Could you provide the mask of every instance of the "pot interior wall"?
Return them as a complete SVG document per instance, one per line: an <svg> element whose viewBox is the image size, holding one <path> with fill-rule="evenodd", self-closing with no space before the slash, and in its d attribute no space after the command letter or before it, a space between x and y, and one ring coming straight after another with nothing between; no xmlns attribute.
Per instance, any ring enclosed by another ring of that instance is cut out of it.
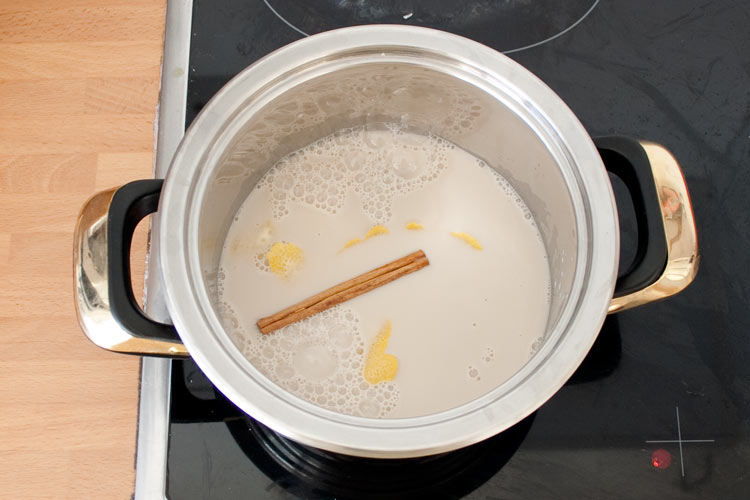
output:
<svg viewBox="0 0 750 500"><path fill-rule="evenodd" d="M541 137L529 111L519 114L518 109L529 109L534 103L524 102L518 89L504 89L489 78L479 84L417 62L374 62L363 53L363 62L315 72L310 76L292 75L272 84L240 105L232 123L213 144L224 149L215 162L204 166L210 176L201 209L199 230L200 258L209 297L215 299L217 270L224 240L234 214L261 177L279 158L314 141L347 127L395 122L415 132L430 132L449 140L487 162L512 184L532 212L547 249L552 280L551 306L547 332L554 328L571 292L577 257L577 228L570 191L558 163L548 147L551 139ZM388 60L388 54L378 50L383 60Z"/></svg>

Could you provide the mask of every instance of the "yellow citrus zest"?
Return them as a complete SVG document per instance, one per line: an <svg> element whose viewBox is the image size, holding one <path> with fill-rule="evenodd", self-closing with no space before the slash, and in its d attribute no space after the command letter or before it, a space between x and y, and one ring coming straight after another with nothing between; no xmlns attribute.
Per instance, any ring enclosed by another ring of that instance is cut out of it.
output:
<svg viewBox="0 0 750 500"><path fill-rule="evenodd" d="M303 258L303 253L302 249L292 243L284 242L276 242L266 254L270 270L275 274L284 277L290 276L301 265Z"/></svg>
<svg viewBox="0 0 750 500"><path fill-rule="evenodd" d="M343 248L348 248L357 244L361 243L363 240L360 238L353 238L346 243Z"/></svg>
<svg viewBox="0 0 750 500"><path fill-rule="evenodd" d="M372 237L387 234L389 233L388 229L384 226L382 225L376 225L371 228L366 234L364 238L364 239L368 239Z"/></svg>
<svg viewBox="0 0 750 500"><path fill-rule="evenodd" d="M474 248L478 250L482 250L483 248L479 242L475 238L470 235L466 233L458 232L451 232L451 236L452 235L462 240Z"/></svg>
<svg viewBox="0 0 750 500"><path fill-rule="evenodd" d="M373 385L394 379L398 370L398 359L391 354L385 353L388 343L392 328L389 320L377 335L372 345L366 359L364 371L364 377L366 381Z"/></svg>

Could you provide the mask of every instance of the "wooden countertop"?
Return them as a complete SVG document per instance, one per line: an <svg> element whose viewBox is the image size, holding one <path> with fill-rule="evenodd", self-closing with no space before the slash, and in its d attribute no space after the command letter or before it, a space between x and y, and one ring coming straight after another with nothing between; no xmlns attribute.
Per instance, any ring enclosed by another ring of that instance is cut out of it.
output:
<svg viewBox="0 0 750 500"><path fill-rule="evenodd" d="M108 353L92 345L79 329L74 312L72 274L73 227L79 208L93 192L151 175L165 8L165 0L7 0L0 2L0 328L3 344L0 360L0 499L127 499L134 491L134 462L140 358ZM133 276L142 276L144 251L139 243Z"/></svg>

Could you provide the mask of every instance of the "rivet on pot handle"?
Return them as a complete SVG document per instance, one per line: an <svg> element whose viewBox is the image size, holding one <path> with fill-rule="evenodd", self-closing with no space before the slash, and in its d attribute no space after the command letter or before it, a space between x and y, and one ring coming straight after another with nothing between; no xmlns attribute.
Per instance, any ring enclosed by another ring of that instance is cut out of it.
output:
<svg viewBox="0 0 750 500"><path fill-rule="evenodd" d="M146 180L133 182L118 189L111 189L96 194L85 203L77 220L74 239L74 270L76 309L80 325L87 337L98 346L116 352L155 356L184 357L189 355L172 325L160 323L148 318L138 306L133 294L130 277L130 249L133 233L140 220L157 209L162 180Z"/></svg>
<svg viewBox="0 0 750 500"><path fill-rule="evenodd" d="M636 213L638 229L638 247L634 263L618 280L608 313L617 312L666 298L683 290L692 282L698 270L699 258L694 217L687 187L683 174L675 158L663 147L655 143L620 137L602 137L594 140L607 169L622 179L630 191Z"/></svg>

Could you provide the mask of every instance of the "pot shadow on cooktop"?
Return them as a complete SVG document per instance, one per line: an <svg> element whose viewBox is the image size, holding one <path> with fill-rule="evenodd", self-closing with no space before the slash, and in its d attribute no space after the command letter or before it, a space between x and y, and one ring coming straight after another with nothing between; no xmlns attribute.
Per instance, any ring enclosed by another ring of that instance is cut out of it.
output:
<svg viewBox="0 0 750 500"><path fill-rule="evenodd" d="M242 453L275 484L294 497L311 500L320 498L353 499L383 498L402 499L420 498L447 499L461 498L479 487L504 467L520 447L533 425L536 412L505 431L482 442L454 451L432 456L407 459L368 459L339 454L300 444L279 434L246 415L216 389L191 359L173 362L171 419L173 423L187 422L223 422ZM610 316L606 320L598 337L589 353L567 384L579 384L600 380L614 373L621 358L621 341L617 317Z"/></svg>
<svg viewBox="0 0 750 500"><path fill-rule="evenodd" d="M465 448L433 456L407 459L373 459L354 457L322 450L295 442L273 431L250 417L227 420L226 426L246 456L273 481L289 493L300 498L366 499L371 498L409 499L416 498L450 499L463 497L483 484L508 462L520 446L531 428L536 412L519 423L503 432L484 441ZM592 349L567 384L579 384L603 379L613 373L621 359L621 341L617 318L608 316Z"/></svg>
<svg viewBox="0 0 750 500"><path fill-rule="evenodd" d="M377 498L404 499L422 498L445 499L461 498L483 484L503 467L520 446L532 426L535 413L509 429L482 442L454 451L431 456L405 459L372 459L356 457L325 451L298 443L281 435L246 415L214 387L193 361L187 360L174 361L172 372L172 400L170 418L172 423L194 423L223 422L242 453L275 484L293 497L302 499L335 498L340 500Z"/></svg>
<svg viewBox="0 0 750 500"><path fill-rule="evenodd" d="M501 469L517 450L531 427L535 413L508 430L482 442L454 451L432 456L403 459L376 459L355 457L331 452L303 445L282 436L251 418L227 421L228 428L242 450L265 474L288 493L303 499L334 498L341 500L378 498L401 499L427 498L436 499L451 499L463 497L483 484Z"/></svg>
<svg viewBox="0 0 750 500"><path fill-rule="evenodd" d="M612 374L618 368L622 355L622 345L619 324L616 316L607 316L596 340L581 364L565 385L571 385L601 380Z"/></svg>

